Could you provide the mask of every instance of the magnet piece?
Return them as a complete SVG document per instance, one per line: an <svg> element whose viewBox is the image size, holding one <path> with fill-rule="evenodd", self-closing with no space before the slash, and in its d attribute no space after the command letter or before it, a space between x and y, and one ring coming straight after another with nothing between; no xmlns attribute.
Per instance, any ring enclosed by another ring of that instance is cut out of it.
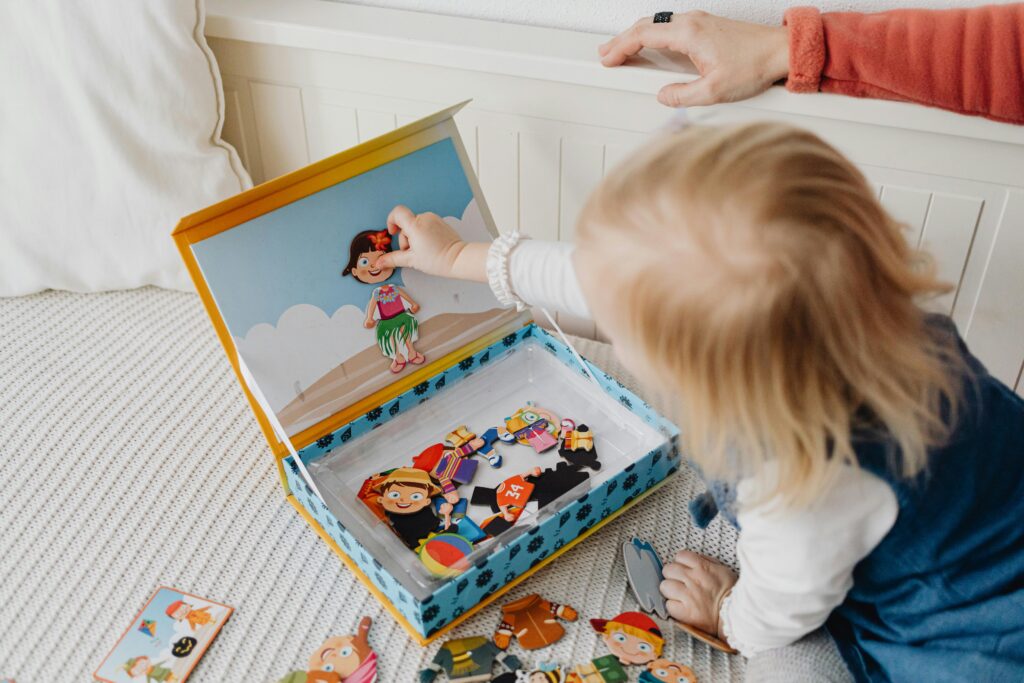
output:
<svg viewBox="0 0 1024 683"><path fill-rule="evenodd" d="M628 679L628 675L617 658L610 655L597 658L586 664L576 666L567 674L566 683L625 683Z"/></svg>
<svg viewBox="0 0 1024 683"><path fill-rule="evenodd" d="M499 513L487 518L480 524L480 528L490 537L494 537L513 527L518 520L524 513L524 509L512 507L508 509L510 514L507 516L503 513Z"/></svg>
<svg viewBox="0 0 1024 683"><path fill-rule="evenodd" d="M646 670L641 673L639 679L639 683L697 683L697 677L690 667L665 659L657 659L647 665Z"/></svg>
<svg viewBox="0 0 1024 683"><path fill-rule="evenodd" d="M326 639L310 658L308 664L307 681L343 681L347 683L374 683L377 679L377 656L368 643L368 634L373 621L369 617L362 617L356 635L334 636Z"/></svg>
<svg viewBox="0 0 1024 683"><path fill-rule="evenodd" d="M414 316L421 308L403 287L385 282L394 274L395 269L378 267L376 262L392 248L392 239L386 230L367 230L357 234L351 242L349 260L342 272L343 276L351 276L359 282L374 286L365 313L363 324L367 329L375 329L376 341L383 356L391 359L390 372L400 373L408 363L419 365L425 362L424 354L415 349L414 344L418 339L419 322Z"/></svg>
<svg viewBox="0 0 1024 683"><path fill-rule="evenodd" d="M477 461L465 458L470 452L462 453L457 449L453 449L441 444L435 444L428 447L413 459L412 464L413 468L426 472L436 478L444 494L453 494L457 490L457 485L469 483L473 479L478 465ZM451 499L450 495L445 496Z"/></svg>
<svg viewBox="0 0 1024 683"><path fill-rule="evenodd" d="M505 420L505 428L520 444L532 446L537 453L543 452L557 445L560 421L551 411L530 404L518 410Z"/></svg>
<svg viewBox="0 0 1024 683"><path fill-rule="evenodd" d="M503 650L508 648L513 638L517 639L522 648L528 650L539 649L553 644L563 637L565 630L557 620L576 621L579 615L571 606L554 603L543 598L538 594L531 594L502 606L502 621L492 638L496 646Z"/></svg>
<svg viewBox="0 0 1024 683"><path fill-rule="evenodd" d="M502 463L502 455L496 451L494 444L498 441L502 439L497 427L491 427L479 436L484 441L484 445L477 451L483 456L487 458L488 462L492 468L500 468Z"/></svg>
<svg viewBox="0 0 1024 683"><path fill-rule="evenodd" d="M609 620L601 619L591 619L590 622L595 631L599 633L612 654L623 664L646 664L660 658L664 645L664 639L661 630L651 618L641 612L625 612Z"/></svg>
<svg viewBox="0 0 1024 683"><path fill-rule="evenodd" d="M647 541L635 537L623 544L622 550L627 578L641 609L647 612L653 612L663 619L667 619L668 615L665 600L660 591L660 585L663 580L663 565L652 545Z"/></svg>
<svg viewBox="0 0 1024 683"><path fill-rule="evenodd" d="M409 548L414 549L418 547L420 541L436 530L439 522L433 510L431 498L442 492L427 473L415 468L398 468L390 473L373 488L378 494L377 502L384 510L385 515L392 528ZM447 509L450 513L450 504Z"/></svg>
<svg viewBox="0 0 1024 683"><path fill-rule="evenodd" d="M484 636L474 636L446 641L437 652L430 664L419 672L419 683L432 683L439 673L445 673L451 683L463 683L492 680L493 669L496 662L503 671L515 670L521 666L520 660L513 655L501 651Z"/></svg>
<svg viewBox="0 0 1024 683"><path fill-rule="evenodd" d="M535 487L534 483L530 483L524 475L516 475L500 483L496 490L496 503L500 511L512 506L521 508L525 507L530 499Z"/></svg>
<svg viewBox="0 0 1024 683"><path fill-rule="evenodd" d="M713 648L727 654L738 654L738 651L731 647L723 640L702 630L687 624L674 620L673 623L681 630L698 640L707 644Z"/></svg>
<svg viewBox="0 0 1024 683"><path fill-rule="evenodd" d="M593 433L587 425L581 424L577 426L573 420L563 418L561 425L559 455L571 464L579 466L584 466L596 471L601 467L594 444Z"/></svg>
<svg viewBox="0 0 1024 683"><path fill-rule="evenodd" d="M527 476L526 481L532 483L534 487L531 499L536 501L539 507L544 507L589 479L589 474L578 467L567 462L559 461L554 468L549 468L541 471L539 467L534 469L536 473Z"/></svg>
<svg viewBox="0 0 1024 683"><path fill-rule="evenodd" d="M458 534L447 532L438 534L433 534L423 541L417 550L417 554L425 568L435 577L448 577L456 575L469 568L470 564L467 559L473 548L472 542Z"/></svg>
<svg viewBox="0 0 1024 683"><path fill-rule="evenodd" d="M383 521L387 519L384 508L378 502L379 494L375 488L384 481L390 471L372 475L365 480L357 493L357 498L365 504L377 518Z"/></svg>

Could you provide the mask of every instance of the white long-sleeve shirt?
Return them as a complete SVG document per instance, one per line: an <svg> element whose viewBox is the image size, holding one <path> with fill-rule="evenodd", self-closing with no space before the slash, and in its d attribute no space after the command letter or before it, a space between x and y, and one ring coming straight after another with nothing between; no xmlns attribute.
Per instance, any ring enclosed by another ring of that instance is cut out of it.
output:
<svg viewBox="0 0 1024 683"><path fill-rule="evenodd" d="M854 566L878 545L895 524L899 506L890 485L864 469L845 466L832 486L810 506L790 511L771 499L753 505L761 485L766 485L768 473L759 481L744 478L737 487L737 518L742 530L736 547L741 576L730 594L723 602L720 614L722 629L731 645L746 656L794 642L822 625L834 608L841 604L851 587ZM539 306L585 318L590 313L577 280L571 256L573 245L525 240L491 249L488 266L492 287L501 300Z"/></svg>

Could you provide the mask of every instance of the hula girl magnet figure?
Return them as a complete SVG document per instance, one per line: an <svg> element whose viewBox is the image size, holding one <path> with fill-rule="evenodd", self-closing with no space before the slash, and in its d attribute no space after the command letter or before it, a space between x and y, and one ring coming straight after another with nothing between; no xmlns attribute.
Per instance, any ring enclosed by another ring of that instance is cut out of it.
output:
<svg viewBox="0 0 1024 683"><path fill-rule="evenodd" d="M393 373L400 373L408 362L418 366L426 361L424 355L415 349L413 344L418 338L419 323L413 315L421 308L404 289L391 284L382 284L373 290L366 311L364 326L368 329L376 328L376 341L383 355L393 360L389 370ZM377 267L377 261L389 248L391 239L386 230L376 231L364 231L355 236L350 246L350 258L341 275L351 275L360 282L373 285L383 283L393 275L394 268Z"/></svg>

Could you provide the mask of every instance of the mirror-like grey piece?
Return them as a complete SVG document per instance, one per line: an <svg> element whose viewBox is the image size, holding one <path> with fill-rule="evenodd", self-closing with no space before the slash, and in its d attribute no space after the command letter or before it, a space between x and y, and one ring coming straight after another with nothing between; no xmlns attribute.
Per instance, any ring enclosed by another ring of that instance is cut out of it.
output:
<svg viewBox="0 0 1024 683"><path fill-rule="evenodd" d="M667 608L659 587L663 579L662 563L652 545L647 541L635 537L623 544L623 555L628 581L642 610L655 613L662 619L668 619Z"/></svg>

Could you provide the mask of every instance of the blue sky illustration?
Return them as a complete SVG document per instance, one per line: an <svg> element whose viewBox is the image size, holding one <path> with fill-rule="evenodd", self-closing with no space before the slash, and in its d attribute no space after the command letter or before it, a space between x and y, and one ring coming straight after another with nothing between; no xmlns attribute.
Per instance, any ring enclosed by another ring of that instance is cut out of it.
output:
<svg viewBox="0 0 1024 683"><path fill-rule="evenodd" d="M301 303L316 305L329 316L346 303L365 309L372 287L340 273L347 263L351 238L361 230L385 228L387 215L396 204L405 204L417 213L431 211L443 216L461 217L473 194L451 138L447 138L353 178L320 191L193 245L195 256L233 337L243 337L257 323L275 324L286 309ZM390 281L401 285L401 274L396 274Z"/></svg>

